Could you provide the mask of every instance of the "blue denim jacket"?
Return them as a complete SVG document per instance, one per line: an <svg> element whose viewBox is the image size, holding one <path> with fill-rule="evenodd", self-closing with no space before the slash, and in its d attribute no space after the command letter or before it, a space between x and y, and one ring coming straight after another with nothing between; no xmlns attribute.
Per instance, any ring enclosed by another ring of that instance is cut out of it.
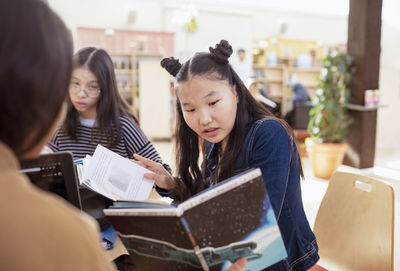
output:
<svg viewBox="0 0 400 271"><path fill-rule="evenodd" d="M284 127L278 121L266 118L255 121L248 129L247 134L238 161L236 161L235 174L246 170L250 168L260 168L262 172L263 177L278 223L287 252L288 258L270 267L265 270L306 270L313 266L319 259L316 239L310 227L304 212L301 195L300 178L300 171L296 146L293 140L288 141L288 135ZM216 157L218 154L214 144L211 144L207 157L207 175L211 177L217 161ZM291 149L289 141L292 145Z"/></svg>

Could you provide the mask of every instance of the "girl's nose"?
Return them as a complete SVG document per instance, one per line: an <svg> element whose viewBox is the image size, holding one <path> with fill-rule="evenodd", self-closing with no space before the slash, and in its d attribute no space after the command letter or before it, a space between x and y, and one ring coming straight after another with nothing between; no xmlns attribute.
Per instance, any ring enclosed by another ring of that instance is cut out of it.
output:
<svg viewBox="0 0 400 271"><path fill-rule="evenodd" d="M200 123L201 125L205 125L209 124L212 120L211 114L207 111L209 110L202 110L200 113Z"/></svg>
<svg viewBox="0 0 400 271"><path fill-rule="evenodd" d="M84 88L80 88L80 89L77 95L79 96L77 97L86 97L87 95L86 90Z"/></svg>

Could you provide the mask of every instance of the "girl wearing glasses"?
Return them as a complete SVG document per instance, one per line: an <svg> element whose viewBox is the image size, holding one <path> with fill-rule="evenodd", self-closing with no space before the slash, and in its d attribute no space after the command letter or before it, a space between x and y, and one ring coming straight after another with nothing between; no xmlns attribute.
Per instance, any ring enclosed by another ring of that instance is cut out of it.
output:
<svg viewBox="0 0 400 271"><path fill-rule="evenodd" d="M111 58L105 50L92 47L86 47L78 51L73 58L73 69L68 97L69 105L67 115L62 127L60 127L48 146L54 151L71 151L75 159L84 158L87 154L92 155L97 145L100 144L108 148L124 157L132 158L134 153L144 156L154 161L161 163L161 159L158 153L139 127L137 123L136 119L130 111L129 106L119 94L117 86L113 63Z"/></svg>
<svg viewBox="0 0 400 271"><path fill-rule="evenodd" d="M69 89L67 114L63 126L59 128L49 144L50 149L54 151L71 151L75 160L83 158L87 155L93 155L96 147L99 143L126 158L132 158L134 154L138 154L158 163L162 164L162 160L153 145L138 126L136 119L130 111L128 104L123 100L118 91L113 63L111 58L105 50L92 47L86 47L78 51L73 57L73 69ZM106 248L112 248L115 236L110 224L101 210L109 207L111 201L87 189L81 189L80 193L83 209L97 220L103 233L103 243ZM163 166L170 172L168 165Z"/></svg>

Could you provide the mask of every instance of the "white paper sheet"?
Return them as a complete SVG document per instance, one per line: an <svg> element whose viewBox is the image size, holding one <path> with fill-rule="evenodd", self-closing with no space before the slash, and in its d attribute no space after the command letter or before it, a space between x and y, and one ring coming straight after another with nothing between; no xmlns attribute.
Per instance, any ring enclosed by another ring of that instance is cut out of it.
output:
<svg viewBox="0 0 400 271"><path fill-rule="evenodd" d="M115 200L123 200L142 201L148 198L149 195L154 184L154 181L145 179L143 175L150 171L100 145L98 145L88 167L84 169L85 180L89 180L89 185L91 188L108 197Z"/></svg>

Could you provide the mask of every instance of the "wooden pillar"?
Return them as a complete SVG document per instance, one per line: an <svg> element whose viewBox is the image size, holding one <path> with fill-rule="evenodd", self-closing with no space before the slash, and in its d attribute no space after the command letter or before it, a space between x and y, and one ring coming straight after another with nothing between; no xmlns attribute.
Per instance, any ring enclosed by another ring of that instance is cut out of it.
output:
<svg viewBox="0 0 400 271"><path fill-rule="evenodd" d="M379 89L379 83L380 53L381 29L381 22L382 0L350 0L350 7L348 21L348 40L347 44L348 52L353 58L354 63L356 70L349 85L351 91L350 102L352 104L364 106L364 91L368 89ZM350 148L343 163L358 168L365 168L374 166L377 114L377 110L366 110L361 107L353 107L353 109L349 109L348 112L353 121L348 134L348 141Z"/></svg>

